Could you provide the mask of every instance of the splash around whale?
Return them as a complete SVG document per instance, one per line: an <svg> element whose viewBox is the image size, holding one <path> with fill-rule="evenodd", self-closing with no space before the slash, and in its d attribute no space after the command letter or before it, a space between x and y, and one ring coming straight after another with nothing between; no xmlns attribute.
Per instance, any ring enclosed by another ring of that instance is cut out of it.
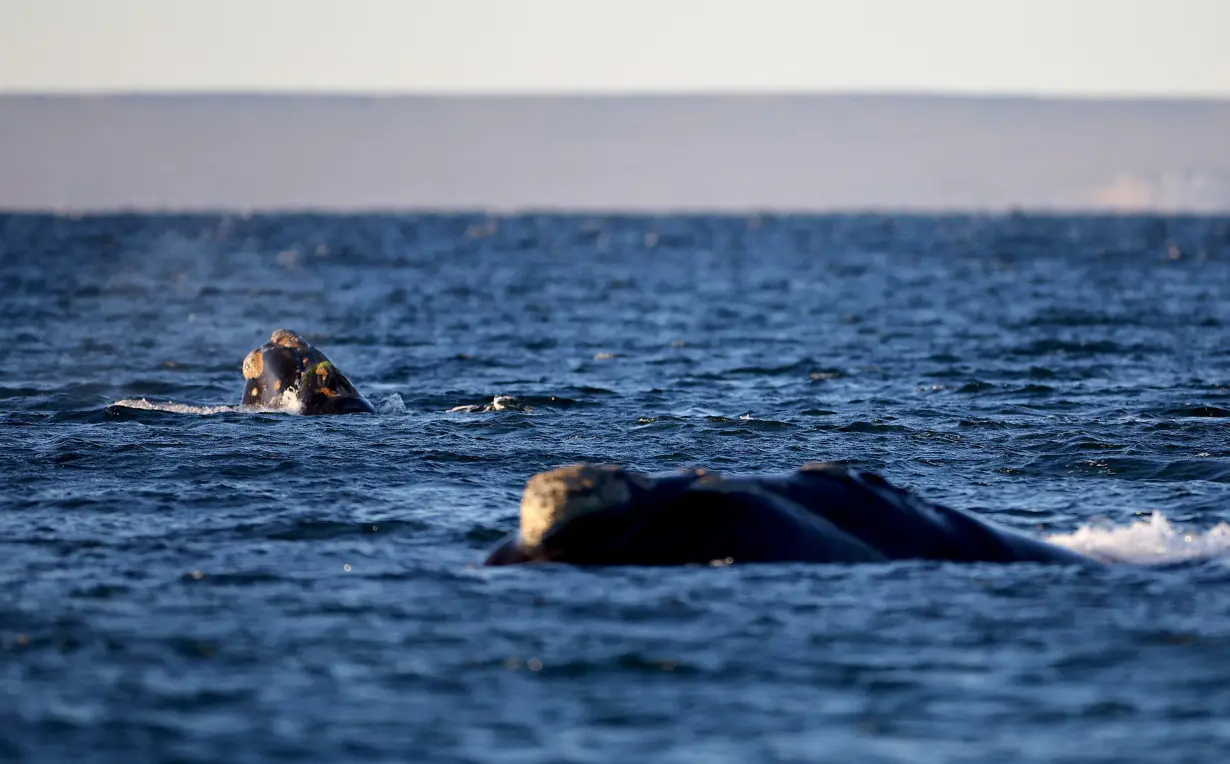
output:
<svg viewBox="0 0 1230 764"><path fill-rule="evenodd" d="M327 356L298 333L285 329L273 331L269 341L244 356L241 366L245 385L238 405L211 405L165 401L151 401L143 398L118 400L108 407L108 411L120 408L156 411L179 414L210 415L237 412L276 412L307 415L377 413L377 409L362 395L351 381ZM405 411L399 396L393 396L393 404L381 406L384 410Z"/></svg>
<svg viewBox="0 0 1230 764"><path fill-rule="evenodd" d="M702 470L658 478L611 465L572 465L534 475L526 485L521 504L519 530L505 538L488 556L485 565L555 562L589 566L618 565L666 566L673 565L787 562L850 563L920 560L962 562L1098 564L1102 561L992 523L966 512L930 502L891 484L878 475L828 463L808 464L788 476L728 477Z"/></svg>

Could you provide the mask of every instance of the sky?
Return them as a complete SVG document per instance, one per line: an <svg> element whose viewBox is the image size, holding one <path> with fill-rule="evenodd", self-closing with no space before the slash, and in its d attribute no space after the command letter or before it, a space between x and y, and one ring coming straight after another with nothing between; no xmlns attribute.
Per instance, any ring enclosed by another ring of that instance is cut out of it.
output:
<svg viewBox="0 0 1230 764"><path fill-rule="evenodd" d="M1230 5L1226 0L0 0L0 92L261 91L388 93L644 93L667 92L935 92L1087 96L1230 97L1230 55L1226 47Z"/></svg>

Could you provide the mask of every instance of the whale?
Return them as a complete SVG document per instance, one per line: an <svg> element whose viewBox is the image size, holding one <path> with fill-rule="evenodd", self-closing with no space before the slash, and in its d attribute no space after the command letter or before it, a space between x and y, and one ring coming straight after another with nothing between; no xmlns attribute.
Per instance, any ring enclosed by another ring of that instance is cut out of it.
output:
<svg viewBox="0 0 1230 764"><path fill-rule="evenodd" d="M375 408L359 392L353 383L318 349L297 333L286 329L278 329L273 332L269 341L248 353L242 361L243 376L246 381L241 402L244 407L289 408L308 415L375 413Z"/></svg>
<svg viewBox="0 0 1230 764"><path fill-rule="evenodd" d="M487 556L483 565L496 566L536 563L561 563L582 566L662 566L747 563L870 563L903 560L1003 563L1101 564L1096 560L961 510L930 501L888 482L880 475L829 462L807 464L787 475L728 476L702 469L659 477L608 464L575 464L535 474L527 482L521 499L519 529L505 537Z"/></svg>

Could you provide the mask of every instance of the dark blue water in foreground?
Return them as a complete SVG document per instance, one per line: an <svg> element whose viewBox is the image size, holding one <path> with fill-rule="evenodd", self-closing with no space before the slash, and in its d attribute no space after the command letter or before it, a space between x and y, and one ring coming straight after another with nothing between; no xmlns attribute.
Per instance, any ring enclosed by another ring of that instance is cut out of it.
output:
<svg viewBox="0 0 1230 764"><path fill-rule="evenodd" d="M1230 554L1230 369L1230 220L1185 218L881 217L8 217L0 226L0 761L232 762L379 761L929 762L1222 761L1230 745ZM991 512L999 521L1137 563L1097 569L1016 565L742 566L664 569L475 568L497 538L516 526L519 489L534 471L580 460L620 462L651 472L701 465L733 473L784 472L810 460L848 460L941 502ZM241 357L283 326L314 340L382 410L378 416L319 418L237 411ZM520 399L500 412L448 412L499 395Z"/></svg>

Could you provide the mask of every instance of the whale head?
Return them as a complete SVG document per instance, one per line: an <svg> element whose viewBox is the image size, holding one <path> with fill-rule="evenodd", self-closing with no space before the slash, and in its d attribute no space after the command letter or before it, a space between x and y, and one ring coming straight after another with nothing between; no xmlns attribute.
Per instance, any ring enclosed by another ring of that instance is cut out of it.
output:
<svg viewBox="0 0 1230 764"><path fill-rule="evenodd" d="M590 517L600 513L617 511L629 504L636 488L644 488L644 477L612 465L575 464L536 474L527 483L521 500L519 536L522 544L528 547L539 547L553 534L583 518Z"/></svg>
<svg viewBox="0 0 1230 764"><path fill-rule="evenodd" d="M374 409L353 384L324 354L296 332L280 329L273 332L270 341L248 353L241 365L246 382L242 400L243 405L267 408L289 409L309 414L373 413Z"/></svg>
<svg viewBox="0 0 1230 764"><path fill-rule="evenodd" d="M518 530L504 539L487 557L485 564L490 565L562 561L579 564L589 564L637 556L636 542L630 541L644 531L661 508L668 506L681 491L705 477L705 470L693 470L671 476L654 477L609 464L574 464L535 474L527 482L522 495Z"/></svg>

